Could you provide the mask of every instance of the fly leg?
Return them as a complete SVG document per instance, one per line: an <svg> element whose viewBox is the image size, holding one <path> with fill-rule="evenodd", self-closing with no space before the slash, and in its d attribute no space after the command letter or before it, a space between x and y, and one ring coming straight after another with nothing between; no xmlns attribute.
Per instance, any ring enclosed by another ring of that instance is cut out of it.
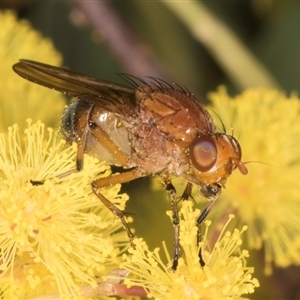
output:
<svg viewBox="0 0 300 300"><path fill-rule="evenodd" d="M106 132L94 121L97 116L97 107L91 106L89 110L86 123L82 131L81 137L77 140L78 147L76 161L76 170L79 171L83 169L83 164L84 154L86 151L89 135L91 135L105 148L108 153L110 153L118 165L123 166L128 166L128 158L121 149L117 146ZM127 233L131 245L134 249L134 236L127 223L123 212L99 192L100 188L120 183L124 183L146 175L139 169L138 168L119 174L114 174L105 178L100 178L92 182L91 186L94 193L103 204L114 214L118 217Z"/></svg>
<svg viewBox="0 0 300 300"><path fill-rule="evenodd" d="M179 241L179 229L180 231L179 222L179 218L177 202L176 195L176 190L175 188L171 182L169 177L167 176L163 176L163 184L164 186L171 203L172 215L172 219L174 231L174 238L173 257L172 270L176 271L178 264L179 254L180 250Z"/></svg>
<svg viewBox="0 0 300 300"><path fill-rule="evenodd" d="M201 236L201 225L208 215L214 205L220 196L222 187L218 184L214 185L207 185L202 187L201 191L204 196L210 200L210 202L209 203L201 213L197 219L196 222L198 228L197 237L197 245L199 245L201 241L202 237ZM205 266L205 263L202 256L202 248L200 247L198 255L199 259L199 262L202 267Z"/></svg>
<svg viewBox="0 0 300 300"><path fill-rule="evenodd" d="M128 182L135 179L143 176L142 172L138 169L134 169L123 173L112 175L108 177L98 179L92 182L91 186L93 191L100 201L115 215L119 218L123 226L127 233L131 246L135 248L134 240L134 236L127 223L123 212L99 192L100 188L107 186L115 185L115 184Z"/></svg>
<svg viewBox="0 0 300 300"><path fill-rule="evenodd" d="M189 181L186 186L184 191L183 192L181 197L179 198L182 200L188 200L191 196L192 200L194 200L191 194L192 192L192 188L193 186Z"/></svg>

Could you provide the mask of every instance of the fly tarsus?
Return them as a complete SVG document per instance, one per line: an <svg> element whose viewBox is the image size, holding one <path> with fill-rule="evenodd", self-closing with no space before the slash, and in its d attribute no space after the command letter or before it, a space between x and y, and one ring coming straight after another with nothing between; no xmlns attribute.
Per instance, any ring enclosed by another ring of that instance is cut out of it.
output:
<svg viewBox="0 0 300 300"><path fill-rule="evenodd" d="M39 186L44 184L44 181L36 180L30 180L30 183L34 186Z"/></svg>

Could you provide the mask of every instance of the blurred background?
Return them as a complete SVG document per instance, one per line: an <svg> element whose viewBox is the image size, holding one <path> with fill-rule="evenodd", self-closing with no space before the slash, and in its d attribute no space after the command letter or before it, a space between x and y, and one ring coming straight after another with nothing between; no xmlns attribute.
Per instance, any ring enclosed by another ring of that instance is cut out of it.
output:
<svg viewBox="0 0 300 300"><path fill-rule="evenodd" d="M257 1L253 0L233 1L181 1L182 9L159 1L19 1L0 1L0 9L10 8L16 11L19 18L29 20L34 28L53 41L57 49L63 56L63 65L73 70L120 83L125 83L117 74L123 72L141 76L155 76L179 84L188 89L204 102L206 93L214 90L220 85L226 85L233 96L246 88L262 85L282 89L288 93L300 91L300 1ZM126 210L134 215L134 227L138 236L143 236L151 247L161 246L161 241L165 240L172 246L172 226L165 213L170 207L163 190L152 192L150 178L144 178L125 185L124 189L130 196L129 206ZM254 294L247 296L251 299L300 299L299 278L300 270L293 267L286 269L274 269L274 274L266 278L262 272L262 261L259 253L252 253L251 265L255 265L255 277L259 278L261 286ZM193 15L193 4L199 4L204 18L198 21ZM214 18L212 27L206 26ZM258 69L261 77L255 76ZM199 32L195 31L196 25L200 28ZM34 57L21 57L33 60ZM255 67L252 74L251 66ZM246 59L240 54L245 54Z"/></svg>

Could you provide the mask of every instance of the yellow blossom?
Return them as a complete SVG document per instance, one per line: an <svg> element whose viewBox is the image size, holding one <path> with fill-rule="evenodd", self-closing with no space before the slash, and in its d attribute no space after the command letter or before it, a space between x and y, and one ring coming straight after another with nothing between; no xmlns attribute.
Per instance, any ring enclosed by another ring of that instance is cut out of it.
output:
<svg viewBox="0 0 300 300"><path fill-rule="evenodd" d="M161 251L157 248L153 251L149 250L146 244L142 239L136 240L136 250L131 250L131 255L123 255L123 262L122 267L130 271L132 275L124 281L129 285L135 285L144 287L148 293L148 297L152 297L157 300L162 299L166 300L189 299L217 300L226 299L240 299L241 295L253 293L255 287L259 285L257 280L251 277L254 269L246 266L246 260L248 256L248 252L239 248L242 242L241 235L246 229L245 226L242 231L235 229L232 233L225 230L232 216L224 227L222 232L212 248L209 247L209 222L206 222L206 229L201 244L203 248L203 258L206 264L203 268L199 265L198 249L196 242L197 228L194 220L199 216L199 210L192 210L192 202L184 201L180 213L180 242L182 249L182 253L176 272L172 271L165 263L161 257ZM166 254L169 259L169 253Z"/></svg>
<svg viewBox="0 0 300 300"><path fill-rule="evenodd" d="M0 243L1 247L0 258L0 282L1 298L6 299L22 299L59 292L61 299L79 298L81 286L87 284L94 288L97 284L96 280L113 269L117 267L119 251L128 245L128 239L121 225L92 192L90 184L94 179L110 175L110 170L108 166L89 156L85 156L85 169L81 172L75 172L67 176L58 176L75 168L76 149L75 145L67 147L52 129L46 129L41 122L33 123L28 119L28 126L24 135L20 134L17 125L8 128L8 134L0 134ZM120 184L112 187L100 189L102 194L116 204L120 209L124 208L127 195L119 194Z"/></svg>
<svg viewBox="0 0 300 300"><path fill-rule="evenodd" d="M59 124L60 117L65 105L65 98L60 94L31 83L21 78L13 72L12 65L22 58L31 59L55 65L61 64L61 57L54 48L52 42L48 39L42 37L39 33L32 29L29 23L26 20L18 21L15 15L12 11L0 11L0 22L1 26L0 35L0 95L0 132L5 130L10 125L16 123L23 127L24 120L30 117L39 116L34 120L42 119L48 126L57 127ZM21 128L23 132L26 126Z"/></svg>
<svg viewBox="0 0 300 300"><path fill-rule="evenodd" d="M219 216L230 211L234 211L240 223L248 225L247 237L250 247L259 249L263 246L265 251L266 273L271 273L271 261L282 267L295 263L300 264L300 228L299 224L300 206L299 186L300 168L300 99L294 95L288 97L282 92L260 88L248 90L232 99L223 87L216 92L209 95L212 102L212 110L216 112L226 127L229 134L234 127L234 134L238 139L242 148L244 162L248 162L247 167L249 171L248 176L242 176L236 171L229 177L226 188L216 206L216 210Z"/></svg>

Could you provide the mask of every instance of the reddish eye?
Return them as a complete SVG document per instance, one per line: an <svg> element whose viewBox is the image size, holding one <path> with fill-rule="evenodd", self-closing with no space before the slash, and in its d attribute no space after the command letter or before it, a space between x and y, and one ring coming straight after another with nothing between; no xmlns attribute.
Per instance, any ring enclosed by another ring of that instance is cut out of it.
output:
<svg viewBox="0 0 300 300"><path fill-rule="evenodd" d="M217 157L217 150L214 142L210 137L206 136L194 139L190 146L190 157L193 164L195 168L201 172L204 172L210 170L214 165L216 161Z"/></svg>

